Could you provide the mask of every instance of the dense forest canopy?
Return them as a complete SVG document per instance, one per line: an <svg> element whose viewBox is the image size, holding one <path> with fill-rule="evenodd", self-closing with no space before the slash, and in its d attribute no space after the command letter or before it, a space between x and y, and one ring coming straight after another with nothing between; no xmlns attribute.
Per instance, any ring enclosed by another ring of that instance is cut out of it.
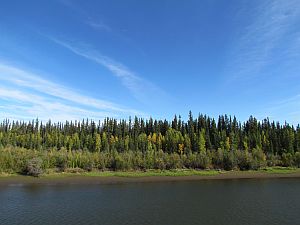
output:
<svg viewBox="0 0 300 225"><path fill-rule="evenodd" d="M206 168L211 167L248 169L253 167L253 161L257 160L254 167L259 167L264 163L268 162L272 165L297 165L300 158L300 127L291 126L287 123L283 124L266 119L259 121L252 116L242 124L234 117L223 115L216 120L206 115L199 114L195 119L190 111L187 122L182 120L180 116L175 116L173 121L136 118L127 120L119 120L107 117L103 122L90 120L76 121L68 121L64 123L40 122L36 120L29 122L14 121L4 120L0 125L0 148L15 147L42 152L52 151L67 151L73 154L77 152L95 154L112 155L114 159L116 155L123 156L130 152L134 157L138 155L146 161L150 158L161 158L172 157L182 163L178 167ZM190 157L196 162L186 164L184 160ZM146 164L145 168L160 167L153 164ZM167 165L167 161L162 163ZM105 167L114 167L110 165Z"/></svg>
<svg viewBox="0 0 300 225"><path fill-rule="evenodd" d="M105 151L114 150L121 152L131 150L137 151L162 150L170 153L174 152L179 153L199 152L199 151L223 149L228 151L233 150L243 150L262 149L266 154L270 153L273 154L292 153L300 151L300 130L299 125L295 128L286 123L282 125L278 122L270 122L267 118L260 122L252 116L243 124L233 117L225 115L219 117L217 121L205 115L200 115L196 118L193 118L191 111L187 122L182 121L180 116L175 116L171 122L151 119L147 120L135 117L134 120L121 120L106 118L103 123L86 119L81 122L75 121L67 121L64 123L51 123L51 121L44 124L36 120L28 123L24 122L4 120L0 125L0 146L5 146L9 145L39 150L53 148L60 149L64 147L70 150Z"/></svg>

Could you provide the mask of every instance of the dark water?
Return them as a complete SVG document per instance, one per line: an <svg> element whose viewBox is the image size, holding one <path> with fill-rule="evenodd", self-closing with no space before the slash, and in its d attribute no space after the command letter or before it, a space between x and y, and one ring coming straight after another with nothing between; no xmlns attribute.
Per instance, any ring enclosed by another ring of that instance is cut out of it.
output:
<svg viewBox="0 0 300 225"><path fill-rule="evenodd" d="M300 224L300 179L267 179L263 180L218 180L183 182L141 183L98 185L32 185L0 187L0 225L30 224L57 225L71 224L76 225L94 225L99 224L116 225L120 224L137 225L149 224L162 225L190 225L194 224L213 225L288 225L295 225Z"/></svg>

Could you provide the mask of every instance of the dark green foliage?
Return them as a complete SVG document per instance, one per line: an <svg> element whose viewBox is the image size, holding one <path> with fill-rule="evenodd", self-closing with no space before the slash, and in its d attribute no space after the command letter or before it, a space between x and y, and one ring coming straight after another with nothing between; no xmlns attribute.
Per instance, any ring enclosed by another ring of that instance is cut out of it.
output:
<svg viewBox="0 0 300 225"><path fill-rule="evenodd" d="M156 155L146 154L139 152L130 151L121 153L116 152L112 153L102 153L83 151L85 152L72 152L64 150L63 152L57 151L46 151L38 152L34 150L28 150L17 148L8 148L0 149L0 172L15 172L22 173L34 176L38 176L44 171L51 169L56 169L61 172L77 172L97 170L109 170L122 171L137 170L158 169L162 170L169 169L182 169L186 168L193 169L208 169L212 168L229 170L236 169L244 170L264 168L269 160L272 160L272 166L299 166L300 160L300 156L299 152L293 155L285 155L281 158L275 156L271 159L266 159L264 153L258 151L253 154L245 151L227 152L220 149L216 152L212 153L208 152L199 153L197 152L186 155L180 155L176 153L166 153L161 150Z"/></svg>
<svg viewBox="0 0 300 225"><path fill-rule="evenodd" d="M138 170L153 169L196 168L203 169L207 168L238 169L245 170L277 165L290 166L300 166L300 127L295 128L286 123L282 125L268 120L259 121L252 116L243 124L238 122L236 118L225 115L221 116L217 120L201 114L195 118L190 111L187 123L180 116L176 116L172 121L135 118L129 121L106 118L102 123L88 120L60 123L42 123L37 120L30 122L4 120L0 125L0 171L9 172L22 172L30 160L37 157L42 159L41 168L56 168L60 171L64 171L68 168L79 168L89 171L96 169L104 170L108 169L117 170Z"/></svg>

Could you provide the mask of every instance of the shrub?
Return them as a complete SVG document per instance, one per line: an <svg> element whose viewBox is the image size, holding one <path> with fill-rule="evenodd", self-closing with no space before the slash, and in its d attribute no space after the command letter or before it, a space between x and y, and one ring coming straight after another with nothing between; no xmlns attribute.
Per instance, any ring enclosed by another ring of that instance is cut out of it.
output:
<svg viewBox="0 0 300 225"><path fill-rule="evenodd" d="M133 154L132 158L131 162L132 160L132 168L136 170L141 169L139 170L144 170L145 168L145 162L144 157L142 152L134 152L136 153L131 153Z"/></svg>
<svg viewBox="0 0 300 225"><path fill-rule="evenodd" d="M237 165L237 161L235 157L234 152L230 151L231 152L226 152L225 150L224 159L224 168L225 170L229 170L236 169Z"/></svg>
<svg viewBox="0 0 300 225"><path fill-rule="evenodd" d="M84 163L83 169L89 172L91 172L92 171L94 167L94 163L91 161L87 161L89 162Z"/></svg>
<svg viewBox="0 0 300 225"><path fill-rule="evenodd" d="M144 163L146 169L152 169L154 166L154 155L153 153L148 151L145 155L144 158L145 158Z"/></svg>
<svg viewBox="0 0 300 225"><path fill-rule="evenodd" d="M170 154L166 153L166 169L175 169L182 168L182 163L180 157L177 153L174 153Z"/></svg>
<svg viewBox="0 0 300 225"><path fill-rule="evenodd" d="M211 163L211 159L209 155L209 154L206 153L208 152L201 152L197 154L196 161L196 168L198 168L205 169L209 167Z"/></svg>
<svg viewBox="0 0 300 225"><path fill-rule="evenodd" d="M156 157L154 160L154 169L164 170L166 169L166 165L165 161L161 158Z"/></svg>
<svg viewBox="0 0 300 225"><path fill-rule="evenodd" d="M104 170L110 166L108 161L109 161L109 159L108 154L100 152L101 153L97 152L96 152L92 153L92 154L90 158L90 160L93 164L93 167L100 170Z"/></svg>
<svg viewBox="0 0 300 225"><path fill-rule="evenodd" d="M237 154L238 166L240 169L241 170L249 170L251 166L251 162L252 158L251 153L250 155L248 151L237 151Z"/></svg>
<svg viewBox="0 0 300 225"><path fill-rule="evenodd" d="M262 150L261 149L257 149L255 147L252 151L252 155L251 168L252 169L256 170L262 167L265 167L266 165L266 156Z"/></svg>
<svg viewBox="0 0 300 225"><path fill-rule="evenodd" d="M189 154L185 157L182 157L182 161L184 162L185 167L193 169L205 169L210 167L212 160L210 154L209 154L206 152L201 152L199 153L193 153Z"/></svg>
<svg viewBox="0 0 300 225"><path fill-rule="evenodd" d="M67 168L68 167L67 164L68 166L67 158L64 156L61 155L57 157L56 160L56 167L60 170L58 171L64 172Z"/></svg>
<svg viewBox="0 0 300 225"><path fill-rule="evenodd" d="M183 156L184 167L185 166L187 168L194 168L196 167L196 163L197 157L196 159L196 154L190 153L188 154Z"/></svg>
<svg viewBox="0 0 300 225"><path fill-rule="evenodd" d="M282 156L282 162L283 166L284 166L288 167L293 165L294 164L293 161L293 157L291 153L283 153Z"/></svg>
<svg viewBox="0 0 300 225"><path fill-rule="evenodd" d="M154 169L166 170L164 169L166 169L166 165L165 154L162 150L158 150L160 151L156 152L156 154L154 154L154 163L153 161L154 165L153 164Z"/></svg>
<svg viewBox="0 0 300 225"><path fill-rule="evenodd" d="M217 168L223 169L224 167L224 154L225 154L223 149L222 148L218 148L218 150L213 153L212 162L213 160L213 165Z"/></svg>
<svg viewBox="0 0 300 225"><path fill-rule="evenodd" d="M114 170L128 170L129 168L129 163L125 160L124 159L122 156L117 154L114 158L113 165L112 165Z"/></svg>
<svg viewBox="0 0 300 225"><path fill-rule="evenodd" d="M40 176L43 172L43 170L41 166L42 166L42 160L39 158L34 158L29 160L28 160L26 164L26 166L24 170L24 173L28 175L36 177Z"/></svg>
<svg viewBox="0 0 300 225"><path fill-rule="evenodd" d="M294 156L294 165L298 167L300 167L300 152L296 152Z"/></svg>
<svg viewBox="0 0 300 225"><path fill-rule="evenodd" d="M280 160L277 158L279 157L272 154L267 154L267 166L270 167L276 166L281 164Z"/></svg>

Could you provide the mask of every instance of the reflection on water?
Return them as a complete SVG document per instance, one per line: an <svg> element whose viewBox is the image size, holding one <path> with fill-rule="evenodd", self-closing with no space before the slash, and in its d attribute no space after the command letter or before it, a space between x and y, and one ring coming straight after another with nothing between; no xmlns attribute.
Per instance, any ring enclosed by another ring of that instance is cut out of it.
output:
<svg viewBox="0 0 300 225"><path fill-rule="evenodd" d="M105 224L109 225L120 224L140 225L145 224L165 225L169 224L176 225L189 224L218 225L226 224L255 225L279 225L300 224L300 179L267 179L263 180L211 180L180 182L143 183L99 185L30 185L0 187L0 225L33 224L51 225L56 224L88 225Z"/></svg>

